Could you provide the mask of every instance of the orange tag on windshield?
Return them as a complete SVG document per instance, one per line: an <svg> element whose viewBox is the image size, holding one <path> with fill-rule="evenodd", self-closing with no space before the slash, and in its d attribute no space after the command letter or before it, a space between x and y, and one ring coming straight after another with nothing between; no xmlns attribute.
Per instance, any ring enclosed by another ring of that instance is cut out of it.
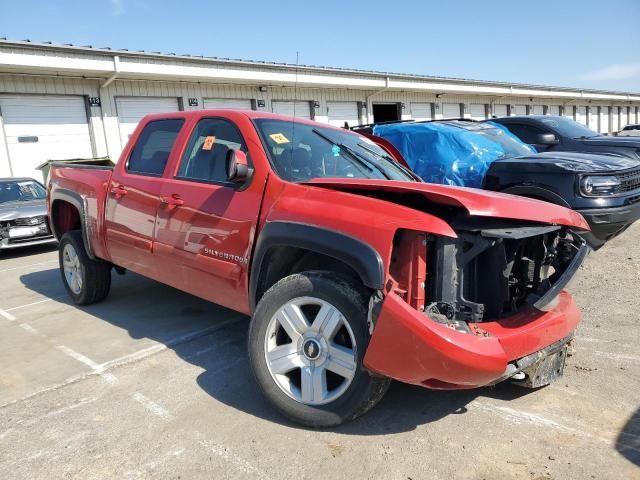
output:
<svg viewBox="0 0 640 480"><path fill-rule="evenodd" d="M216 136L207 136L205 139L205 140L202 147L203 150L210 150L213 148L215 141Z"/></svg>

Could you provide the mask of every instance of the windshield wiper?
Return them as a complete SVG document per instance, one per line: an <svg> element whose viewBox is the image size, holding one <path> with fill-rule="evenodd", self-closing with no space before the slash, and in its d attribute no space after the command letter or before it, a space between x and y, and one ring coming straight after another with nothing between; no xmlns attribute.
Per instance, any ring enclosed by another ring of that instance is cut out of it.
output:
<svg viewBox="0 0 640 480"><path fill-rule="evenodd" d="M311 130L317 135L332 145L336 145L346 152L357 164L365 168L370 172L373 172L377 169L372 167L371 162L367 159L361 156L352 149L346 145L342 143L338 143L334 142L331 138L325 135L316 129ZM387 178L388 178L384 172L380 172ZM380 171L379 167L377 170Z"/></svg>
<svg viewBox="0 0 640 480"><path fill-rule="evenodd" d="M372 149L366 145L358 142L358 146L362 148L373 155L387 162L390 162L394 167L399 169L405 174L413 178L412 173L408 171L405 167L389 155L384 155L377 152ZM385 167L380 166L381 169Z"/></svg>

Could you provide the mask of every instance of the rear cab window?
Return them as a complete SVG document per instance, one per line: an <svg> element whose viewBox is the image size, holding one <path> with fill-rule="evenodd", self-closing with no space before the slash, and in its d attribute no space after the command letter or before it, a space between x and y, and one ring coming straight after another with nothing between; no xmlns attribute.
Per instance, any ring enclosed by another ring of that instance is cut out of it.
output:
<svg viewBox="0 0 640 480"><path fill-rule="evenodd" d="M142 131L132 151L126 164L126 169L128 173L152 176L162 176L172 149L174 145L179 132L184 123L184 119L167 119L149 122Z"/></svg>

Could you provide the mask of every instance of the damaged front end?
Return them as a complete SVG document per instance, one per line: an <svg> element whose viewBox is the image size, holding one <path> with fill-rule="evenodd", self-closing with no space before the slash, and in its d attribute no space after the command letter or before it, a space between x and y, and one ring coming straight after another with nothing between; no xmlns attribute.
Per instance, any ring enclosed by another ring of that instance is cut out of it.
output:
<svg viewBox="0 0 640 480"><path fill-rule="evenodd" d="M544 308L554 299L573 276L588 252L588 248L580 237L567 228L551 225L531 225L517 226L512 222L496 221L490 226L485 219L480 227L469 223L454 226L458 234L458 238L430 237L427 243L429 273L426 284L428 302L424 311L430 318L457 329L469 331L469 325L498 319L514 314L527 307Z"/></svg>
<svg viewBox="0 0 640 480"><path fill-rule="evenodd" d="M440 389L469 388L496 383L509 378L519 380L524 386L537 387L548 383L561 373L566 347L580 319L580 315L572 299L563 289L574 275L589 251L582 238L567 227L532 222L464 216L459 221L449 220L456 233L456 238L402 231L398 231L390 267L390 278L365 359L365 365L371 370L405 382Z"/></svg>

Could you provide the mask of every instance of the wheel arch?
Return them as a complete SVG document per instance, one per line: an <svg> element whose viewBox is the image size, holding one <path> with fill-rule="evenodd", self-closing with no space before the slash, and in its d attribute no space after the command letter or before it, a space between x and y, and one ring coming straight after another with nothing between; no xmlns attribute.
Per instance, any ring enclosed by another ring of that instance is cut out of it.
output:
<svg viewBox="0 0 640 480"><path fill-rule="evenodd" d="M90 244L88 228L86 218L86 207L85 202L81 195L75 192L63 189L57 189L52 194L51 200L50 225L53 235L59 241L64 234L71 230L80 230L82 235L83 243L88 256L93 260L96 259Z"/></svg>
<svg viewBox="0 0 640 480"><path fill-rule="evenodd" d="M362 241L345 234L315 226L292 222L274 221L266 224L259 235L251 266L249 284L249 298L251 311L255 310L256 305L268 288L282 278L291 274L311 269L316 270L321 269L332 270L355 277L366 287L373 289L382 289L384 284L383 260L374 248Z"/></svg>
<svg viewBox="0 0 640 480"><path fill-rule="evenodd" d="M512 186L501 190L502 193L506 193L516 195L542 200L569 208L573 208L561 195L547 188L536 185L520 185L516 186Z"/></svg>

